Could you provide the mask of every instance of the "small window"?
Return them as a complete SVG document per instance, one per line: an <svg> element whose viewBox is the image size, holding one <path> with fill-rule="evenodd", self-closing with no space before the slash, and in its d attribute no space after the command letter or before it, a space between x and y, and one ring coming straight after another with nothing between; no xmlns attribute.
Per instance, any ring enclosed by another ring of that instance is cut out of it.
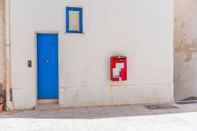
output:
<svg viewBox="0 0 197 131"><path fill-rule="evenodd" d="M79 7L66 7L66 32L69 33L83 33L83 19L82 17L83 9Z"/></svg>

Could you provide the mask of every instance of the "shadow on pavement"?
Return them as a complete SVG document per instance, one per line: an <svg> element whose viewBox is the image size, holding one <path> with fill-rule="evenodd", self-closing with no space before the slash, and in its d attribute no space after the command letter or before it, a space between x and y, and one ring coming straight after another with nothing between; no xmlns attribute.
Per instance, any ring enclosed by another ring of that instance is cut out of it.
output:
<svg viewBox="0 0 197 131"><path fill-rule="evenodd" d="M123 106L103 107L96 107L76 108L63 108L53 109L33 110L20 111L12 112L5 112L1 114L0 115L0 119L11 118L17 118L46 119L98 119L122 117L138 116L151 115L161 115L173 113L180 113L193 112L197 112L197 104L186 104L182 105L176 105L177 108L173 108L155 109L151 109L144 105L129 105Z"/></svg>

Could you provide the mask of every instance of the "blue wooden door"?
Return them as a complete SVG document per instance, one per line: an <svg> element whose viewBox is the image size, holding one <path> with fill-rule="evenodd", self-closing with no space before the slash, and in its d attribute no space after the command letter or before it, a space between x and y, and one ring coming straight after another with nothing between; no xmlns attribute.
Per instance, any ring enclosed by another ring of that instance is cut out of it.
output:
<svg viewBox="0 0 197 131"><path fill-rule="evenodd" d="M37 70L38 90L38 99L58 99L58 90L59 86L58 74L58 34L48 34L40 33L38 34L37 35L37 66L38 72Z"/></svg>

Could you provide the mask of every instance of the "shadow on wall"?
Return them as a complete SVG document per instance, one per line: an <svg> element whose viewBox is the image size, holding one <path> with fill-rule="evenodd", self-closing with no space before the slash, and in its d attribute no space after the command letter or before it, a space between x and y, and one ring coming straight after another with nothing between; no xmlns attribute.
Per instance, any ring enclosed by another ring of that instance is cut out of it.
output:
<svg viewBox="0 0 197 131"><path fill-rule="evenodd" d="M5 104L5 90L3 89L3 85L4 84L0 83L0 112L2 112L4 108L4 104L5 106L4 102Z"/></svg>

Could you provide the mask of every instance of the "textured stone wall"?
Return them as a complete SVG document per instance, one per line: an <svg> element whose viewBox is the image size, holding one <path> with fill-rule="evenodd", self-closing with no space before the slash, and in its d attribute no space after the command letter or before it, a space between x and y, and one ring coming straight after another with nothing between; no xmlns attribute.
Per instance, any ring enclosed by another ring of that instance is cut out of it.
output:
<svg viewBox="0 0 197 131"><path fill-rule="evenodd" d="M4 55L3 57L4 53L4 0L0 0L0 83L3 83L4 79Z"/></svg>
<svg viewBox="0 0 197 131"><path fill-rule="evenodd" d="M197 9L197 1L195 0L175 0L175 14L176 18L175 27L175 75L175 96L176 100L182 100L190 97L197 97L197 13L196 15Z"/></svg>

